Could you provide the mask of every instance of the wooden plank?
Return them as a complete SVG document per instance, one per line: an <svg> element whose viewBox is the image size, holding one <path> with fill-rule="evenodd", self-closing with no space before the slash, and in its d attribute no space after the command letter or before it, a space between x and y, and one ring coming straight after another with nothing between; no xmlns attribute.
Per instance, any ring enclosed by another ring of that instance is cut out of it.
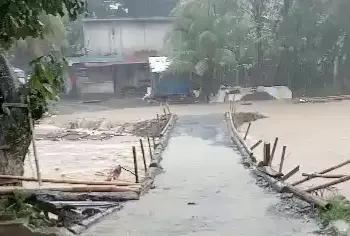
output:
<svg viewBox="0 0 350 236"><path fill-rule="evenodd" d="M141 189L137 188L118 186L98 186L100 185L93 186L89 185L91 186L76 186L72 187L72 186L60 187L56 187L34 188L27 188L11 186L4 187L0 187L0 195L6 195L13 194L14 191L24 191L33 192L41 190L44 191L52 191L73 192L139 192L140 190Z"/></svg>
<svg viewBox="0 0 350 236"><path fill-rule="evenodd" d="M119 182L103 181L98 181L78 180L72 180L56 179L48 178L44 178L43 177L42 182L57 183L77 184L92 185L101 185L120 186L138 186L139 188L139 185L135 185L134 183L117 181ZM18 176L6 175L0 175L0 179L17 180L32 182L36 182L39 180L38 179L31 177Z"/></svg>
<svg viewBox="0 0 350 236"><path fill-rule="evenodd" d="M27 104L21 103L4 103L3 102L2 107L10 107L23 108L27 108Z"/></svg>
<svg viewBox="0 0 350 236"><path fill-rule="evenodd" d="M8 145L0 145L0 150L6 150L10 149L10 146Z"/></svg>
<svg viewBox="0 0 350 236"><path fill-rule="evenodd" d="M47 200L56 201L87 201L85 200L93 201L104 201L121 202L133 200L139 200L140 196L139 197L139 193L135 192L88 192L74 193L70 192L50 191L46 191L38 190L40 191L31 192L34 194L40 199L44 201L49 201Z"/></svg>
<svg viewBox="0 0 350 236"><path fill-rule="evenodd" d="M67 206L67 205L75 207L97 207L95 208L102 207L112 207L117 205L119 204L115 202L105 201L49 201L47 202L58 208L62 208L63 206Z"/></svg>

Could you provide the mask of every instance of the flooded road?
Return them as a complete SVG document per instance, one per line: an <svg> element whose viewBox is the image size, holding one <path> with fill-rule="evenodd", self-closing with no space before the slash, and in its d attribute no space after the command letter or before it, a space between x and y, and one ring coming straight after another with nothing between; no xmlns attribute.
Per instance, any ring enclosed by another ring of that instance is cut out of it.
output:
<svg viewBox="0 0 350 236"><path fill-rule="evenodd" d="M114 213L89 229L84 236L147 236L184 235L217 236L221 235L258 236L302 236L313 235L312 232L318 228L312 220L289 218L285 215L278 214L273 210L280 200L273 194L257 186L253 177L240 165L240 156L230 145L225 121L223 115L198 116L184 116L180 118L171 138L168 147L164 152L162 165L165 172L157 177L155 184L156 188L136 202L128 202L122 211Z"/></svg>

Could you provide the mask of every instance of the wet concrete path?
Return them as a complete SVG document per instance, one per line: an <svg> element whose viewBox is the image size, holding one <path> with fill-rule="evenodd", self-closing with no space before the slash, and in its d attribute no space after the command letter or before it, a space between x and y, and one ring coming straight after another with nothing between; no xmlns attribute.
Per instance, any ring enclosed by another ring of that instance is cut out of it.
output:
<svg viewBox="0 0 350 236"><path fill-rule="evenodd" d="M139 201L127 203L124 209L111 215L85 233L86 236L159 236L176 235L221 236L225 235L246 236L300 236L312 235L312 231L316 230L316 226L311 220L290 218L271 209L280 201L275 195L257 186L253 177L239 163L241 158L230 145L225 121L223 115L209 115L211 116L185 117L180 118L171 138L168 147L164 152L162 164L165 172L157 177L155 184L157 187ZM189 201L196 205L188 205Z"/></svg>

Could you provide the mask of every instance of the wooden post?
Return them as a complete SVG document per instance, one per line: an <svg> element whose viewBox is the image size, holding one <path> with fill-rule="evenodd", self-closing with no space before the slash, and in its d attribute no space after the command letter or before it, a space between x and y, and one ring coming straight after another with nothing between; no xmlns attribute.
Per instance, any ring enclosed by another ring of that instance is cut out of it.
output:
<svg viewBox="0 0 350 236"><path fill-rule="evenodd" d="M245 141L246 139L248 134L251 126L251 123L249 123L249 124L246 131L244 138Z"/></svg>
<svg viewBox="0 0 350 236"><path fill-rule="evenodd" d="M274 156L277 146L278 142L278 137L276 137L274 143L270 157L269 162L269 166L271 166Z"/></svg>
<svg viewBox="0 0 350 236"><path fill-rule="evenodd" d="M268 166L271 152L270 151L270 143L265 143L264 146L264 155L263 164L264 166Z"/></svg>
<svg viewBox="0 0 350 236"><path fill-rule="evenodd" d="M166 116L167 115L166 110L167 109L163 108L164 116Z"/></svg>
<svg viewBox="0 0 350 236"><path fill-rule="evenodd" d="M136 153L136 149L134 145L132 148L133 153L134 165L135 181L137 183L139 183L138 169L137 158Z"/></svg>
<svg viewBox="0 0 350 236"><path fill-rule="evenodd" d="M30 107L30 100L29 96L27 96L27 100L28 106L27 104L28 112L29 126L31 134L32 134L32 141L33 151L36 168L37 173L37 177L39 185L40 187L42 184L40 167L37 150L36 141L34 135L34 122L32 118L32 113Z"/></svg>
<svg viewBox="0 0 350 236"><path fill-rule="evenodd" d="M151 160L153 160L152 151L151 146L150 139L147 133L147 139L149 148L149 152Z"/></svg>
<svg viewBox="0 0 350 236"><path fill-rule="evenodd" d="M257 147L262 143L262 140L260 140L250 148L252 149L250 150L253 150Z"/></svg>
<svg viewBox="0 0 350 236"><path fill-rule="evenodd" d="M298 166L296 167L289 172L281 178L281 181L285 181L298 172L300 168L300 166Z"/></svg>
<svg viewBox="0 0 350 236"><path fill-rule="evenodd" d="M160 125L160 121L159 114L157 114L157 126L158 136L161 131L160 129L161 129Z"/></svg>
<svg viewBox="0 0 350 236"><path fill-rule="evenodd" d="M142 139L140 139L140 146L142 153L143 161L144 165L145 173L147 173L147 165L146 161L144 148Z"/></svg>
<svg viewBox="0 0 350 236"><path fill-rule="evenodd" d="M152 136L153 144L153 149L155 150L156 149L155 138L156 137Z"/></svg>
<svg viewBox="0 0 350 236"><path fill-rule="evenodd" d="M170 114L171 114L170 108L168 104L167 103L166 101L165 105L167 109L169 115Z"/></svg>
<svg viewBox="0 0 350 236"><path fill-rule="evenodd" d="M273 147L271 154L272 159L274 155L276 150L279 138L277 137L276 136Z"/></svg>
<svg viewBox="0 0 350 236"><path fill-rule="evenodd" d="M337 165L331 167L322 171L318 172L318 174L325 174L339 168L344 166L350 163L350 159L348 160L343 162ZM294 186L295 186L305 182L311 179L316 178L314 177L307 177L303 179L296 182L291 185Z"/></svg>
<svg viewBox="0 0 350 236"><path fill-rule="evenodd" d="M280 163L279 168L279 172L282 173L283 166L285 158L286 150L287 147L285 146L283 146L282 154Z"/></svg>

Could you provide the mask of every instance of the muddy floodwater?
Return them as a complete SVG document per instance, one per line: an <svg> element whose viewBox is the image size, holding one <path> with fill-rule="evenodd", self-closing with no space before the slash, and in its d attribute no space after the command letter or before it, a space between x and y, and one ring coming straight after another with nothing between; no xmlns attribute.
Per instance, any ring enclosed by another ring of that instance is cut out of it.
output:
<svg viewBox="0 0 350 236"><path fill-rule="evenodd" d="M301 174L317 172L328 168L350 159L350 101L333 102L317 104L294 104L290 102L276 101L270 102L255 102L250 106L242 106L238 107L238 111L255 111L260 112L268 116L268 118L259 120L252 123L249 135L248 141L251 145L259 139L273 143L275 137L279 137L279 143L273 163L274 168L278 168L283 145L287 145L287 155L284 166L285 173L300 164L300 172L289 180L289 183L302 178ZM350 199L350 181L336 186L339 193ZM301 186L305 188L332 181L332 179L316 179L307 182ZM350 171L350 165L345 166L330 173L332 174L348 174ZM262 157L263 146L261 146L254 151L258 157ZM240 131L245 132L247 124L241 127ZM327 192L322 194L328 194Z"/></svg>
<svg viewBox="0 0 350 236"><path fill-rule="evenodd" d="M122 211L113 213L105 219L88 230L84 236L113 236L117 235L134 236L195 235L202 236L243 235L270 236L299 236L315 235L311 232L317 229L316 223L306 217L291 217L283 207L279 204L281 200L272 192L262 189L255 184L256 179L240 163L240 156L230 145L227 129L223 114L195 116L181 116L171 138L168 146L164 153L162 165L165 172L157 177L155 184L156 188L152 190L138 201L127 203Z"/></svg>

